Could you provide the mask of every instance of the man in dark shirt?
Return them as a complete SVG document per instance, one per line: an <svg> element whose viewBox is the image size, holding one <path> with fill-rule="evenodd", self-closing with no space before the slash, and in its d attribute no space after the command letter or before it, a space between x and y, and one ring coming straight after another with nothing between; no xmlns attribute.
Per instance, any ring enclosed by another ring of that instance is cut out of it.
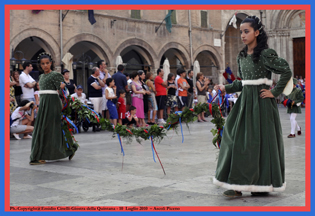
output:
<svg viewBox="0 0 315 216"><path fill-rule="evenodd" d="M191 70L188 71L188 77L187 75L186 79L190 87L188 90L188 94L186 95L188 95L187 100L188 98L188 108L192 108L194 94L193 93L193 76L194 72Z"/></svg>
<svg viewBox="0 0 315 216"><path fill-rule="evenodd" d="M92 74L88 79L88 80L89 100L93 103L94 107L94 109L96 112L101 114L102 112L102 104L103 100L102 93L102 87L106 86L105 85L103 81L99 78L100 73L99 68L95 67L93 68L92 69Z"/></svg>
<svg viewBox="0 0 315 216"><path fill-rule="evenodd" d="M125 75L123 73L124 70L124 66L122 65L118 65L118 66L117 70L118 69L117 73L116 73L111 77L114 79L116 87L116 93L118 98L119 96L119 91L121 90L125 90L127 92L128 90L127 79Z"/></svg>

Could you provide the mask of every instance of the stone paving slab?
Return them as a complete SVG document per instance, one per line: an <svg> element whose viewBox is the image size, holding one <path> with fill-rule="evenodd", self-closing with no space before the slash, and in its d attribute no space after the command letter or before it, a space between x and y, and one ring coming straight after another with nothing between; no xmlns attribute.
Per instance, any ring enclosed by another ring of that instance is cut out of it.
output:
<svg viewBox="0 0 315 216"><path fill-rule="evenodd" d="M285 148L286 177L287 189L281 193L272 193L266 197L253 197L249 192L244 192L242 197L234 199L228 199L221 195L225 190L212 184L212 178L215 174L218 152L211 143L213 135L209 132L214 126L211 122L190 124L190 131L183 124L184 138L184 144L179 129L178 134L171 131L161 143L155 145L166 172L165 177L156 156L156 164L153 160L150 141L143 142L141 146L134 140L130 145L123 141L124 150L126 155L123 159L117 138L112 138L112 133L104 131L94 133L91 130L74 135L80 146L73 160L64 159L56 161L49 161L44 165L34 166L28 165L31 146L31 140L19 140L11 139L10 144L10 204L17 206L135 206L143 205L148 206L281 206L305 206L305 135L304 131L305 125L305 114L298 115L297 120L302 129L303 135L290 140L286 137L290 132L290 123L289 116L284 108L279 108L283 131L283 136ZM124 161L122 170L122 159Z"/></svg>

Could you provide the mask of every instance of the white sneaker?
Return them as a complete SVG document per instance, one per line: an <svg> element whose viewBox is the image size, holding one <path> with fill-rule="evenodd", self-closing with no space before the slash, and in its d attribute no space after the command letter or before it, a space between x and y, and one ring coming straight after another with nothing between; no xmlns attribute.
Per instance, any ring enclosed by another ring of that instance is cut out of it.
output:
<svg viewBox="0 0 315 216"><path fill-rule="evenodd" d="M13 136L18 140L20 140L21 139L18 134L14 133L13 132Z"/></svg>
<svg viewBox="0 0 315 216"><path fill-rule="evenodd" d="M26 136L24 136L23 139L32 139L32 136L28 135Z"/></svg>
<svg viewBox="0 0 315 216"><path fill-rule="evenodd" d="M159 121L158 119L158 124L162 124L163 125L167 123L163 120L165 119L160 119Z"/></svg>

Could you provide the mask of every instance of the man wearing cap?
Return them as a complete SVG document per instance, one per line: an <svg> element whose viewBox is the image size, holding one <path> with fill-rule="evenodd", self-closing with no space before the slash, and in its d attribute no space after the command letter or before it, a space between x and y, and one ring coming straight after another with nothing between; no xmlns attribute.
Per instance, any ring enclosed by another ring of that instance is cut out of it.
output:
<svg viewBox="0 0 315 216"><path fill-rule="evenodd" d="M83 94L83 88L80 84L79 86L78 84L76 93L72 94L71 97L77 98L83 103L87 102L86 101L86 96L84 92Z"/></svg>
<svg viewBox="0 0 315 216"><path fill-rule="evenodd" d="M291 132L289 136L288 134L288 138L295 138L295 132L297 128L297 134L300 135L301 135L301 128L297 123L296 118L297 114L300 114L301 112L301 108L300 106L304 99L303 92L298 88L296 86L298 82L299 81L295 78L293 78L293 89L291 93L287 97L289 102L286 104L287 108L287 113L291 114L290 115L291 128Z"/></svg>

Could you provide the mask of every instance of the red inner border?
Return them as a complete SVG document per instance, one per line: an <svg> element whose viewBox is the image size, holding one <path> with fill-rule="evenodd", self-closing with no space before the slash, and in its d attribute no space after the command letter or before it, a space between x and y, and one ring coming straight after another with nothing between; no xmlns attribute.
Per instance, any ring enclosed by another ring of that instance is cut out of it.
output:
<svg viewBox="0 0 315 216"><path fill-rule="evenodd" d="M5 5L5 71L10 71L10 10L41 10L49 8L51 10L85 10L97 8L99 10L118 10L116 9L125 10L139 9L148 10L165 10L169 9L186 10L199 10L203 9L214 10L257 10L258 7L261 10L305 10L305 57L305 70L306 86L309 86L306 90L306 96L305 119L305 168L306 172L305 179L305 199L306 205L301 207L268 207L257 206L215 207L210 206L185 207L186 206L180 207L180 211L310 211L310 156L311 152L310 145L310 109L310 60L310 5ZM10 149L9 124L9 106L5 106L5 114L4 118L5 122L5 173L5 211L10 211ZM5 81L5 104L9 104L9 83ZM5 74L5 77L9 77L9 74Z"/></svg>

